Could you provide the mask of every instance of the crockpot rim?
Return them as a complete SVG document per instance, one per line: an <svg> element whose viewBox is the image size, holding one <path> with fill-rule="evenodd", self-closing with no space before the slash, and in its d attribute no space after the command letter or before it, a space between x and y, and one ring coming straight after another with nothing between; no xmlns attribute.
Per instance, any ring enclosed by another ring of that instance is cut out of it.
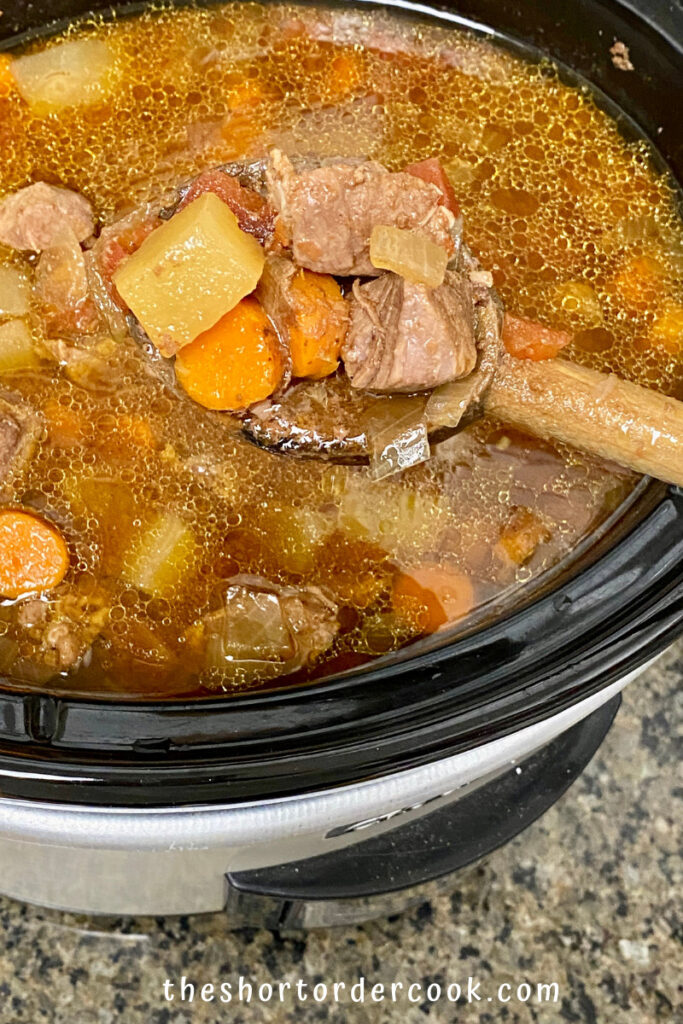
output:
<svg viewBox="0 0 683 1024"><path fill-rule="evenodd" d="M264 771L251 774L240 771L240 759L230 761L227 748L235 748L235 736L208 751L191 739L191 724L180 744L168 738L167 721L223 709L234 717L248 710L279 712L287 705L308 707L338 698L340 690L383 686L410 673L431 673L432 684L444 676L442 666L453 667L465 650L471 657L474 645L501 634L511 622L529 621L538 611L563 601L569 589L587 573L617 564L633 545L633 535L651 532L661 541L656 525L665 506L673 511L666 528L683 547L683 492L652 483L641 497L650 506L639 523L577 576L474 634L456 639L436 651L406 656L402 662L363 668L354 673L280 691L189 702L119 701L0 692L0 771L0 790L3 794L80 802L96 797L100 802L150 805L164 789L164 798L191 803L220 775L223 783L210 800L233 801L268 790L268 796L304 791L324 785L338 785L391 770L396 771L452 753L464 744L471 746L536 721L587 695L647 660L683 631L683 566L681 558L667 570L667 590L658 596L647 590L647 615L634 608L628 622L615 623L620 642L610 644L602 631L595 639L598 648L576 669L576 658L547 664L541 678L525 676L522 686L528 706L504 709L506 695L494 686L479 711L491 710L490 720L457 735L457 729L428 743L429 724L405 723L406 708L393 708L390 693L380 731L400 724L405 748L401 756L373 756L373 738L345 742L343 752L350 764L325 770L324 759L339 755L338 742L326 747L321 726L311 750L300 758L275 753L276 739L259 743L269 757L259 759ZM91 733L82 743L65 744L71 712L91 712L90 724L115 709L128 717L148 715L128 744L115 747L104 734ZM449 697L465 697L463 686L453 686L450 677L430 697L442 726ZM390 5L408 13L443 18L443 8L402 2ZM540 693L564 671L564 682L553 692ZM603 665L597 679L594 664L586 664L599 654ZM632 8L619 0L606 6ZM301 722L290 741L302 736ZM313 760L304 768L299 762L307 756ZM591 7L605 7L605 3L588 1ZM422 737L419 751L410 745ZM490 33L499 38L506 34L492 29ZM363 0L363 6L384 6ZM161 728L152 730L153 718ZM648 539L645 550L654 550Z"/></svg>

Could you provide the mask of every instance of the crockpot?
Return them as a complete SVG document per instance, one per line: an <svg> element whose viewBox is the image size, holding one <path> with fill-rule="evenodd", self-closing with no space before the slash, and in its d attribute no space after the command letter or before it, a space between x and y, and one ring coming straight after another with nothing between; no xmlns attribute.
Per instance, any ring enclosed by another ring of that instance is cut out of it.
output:
<svg viewBox="0 0 683 1024"><path fill-rule="evenodd" d="M683 491L644 480L603 530L527 597L525 605L467 636L433 638L370 666L305 687L204 701L153 703L74 699L21 692L0 681L0 891L33 903L84 912L153 914L227 910L233 924L308 925L355 919L402 905L399 893L420 882L446 875L507 840L546 809L586 765L609 727L623 687L683 632ZM397 0L402 16L468 27L532 55L545 53L592 84L598 101L618 117L625 133L648 136L674 176L683 182L683 128L673 96L683 85L683 10L676 0L461 0L436 6ZM21 34L41 32L52 22L111 5L90 0L4 0L0 39L10 47ZM609 51L616 39L628 45L634 72L614 67Z"/></svg>

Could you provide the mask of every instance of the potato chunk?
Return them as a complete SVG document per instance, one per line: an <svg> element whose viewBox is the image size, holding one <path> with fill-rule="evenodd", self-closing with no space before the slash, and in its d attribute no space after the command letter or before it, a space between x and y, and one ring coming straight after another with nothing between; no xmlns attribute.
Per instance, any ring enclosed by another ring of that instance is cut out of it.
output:
<svg viewBox="0 0 683 1024"><path fill-rule="evenodd" d="M256 287L264 265L264 253L258 242L239 228L236 217L224 202L212 193L205 193L148 236L141 246L114 274L113 281L120 295L138 319L153 342L165 357L171 356L211 327Z"/></svg>
<svg viewBox="0 0 683 1024"><path fill-rule="evenodd" d="M192 569L198 550L192 531L182 519L172 512L158 512L147 527L135 540L124 558L122 577L126 583L156 597L167 597L172 594L183 578Z"/></svg>
<svg viewBox="0 0 683 1024"><path fill-rule="evenodd" d="M114 86L116 77L116 64L114 55L104 41L95 39L83 39L63 42L36 53L19 57L13 60L10 67L20 94L39 117L69 106L93 105L105 99Z"/></svg>
<svg viewBox="0 0 683 1024"><path fill-rule="evenodd" d="M25 321L21 319L12 319L0 325L0 373L11 373L23 370L34 369L41 364L41 355L37 349L30 330Z"/></svg>
<svg viewBox="0 0 683 1024"><path fill-rule="evenodd" d="M0 318L6 317L22 317L28 315L30 308L30 284L25 274L15 266L0 266Z"/></svg>

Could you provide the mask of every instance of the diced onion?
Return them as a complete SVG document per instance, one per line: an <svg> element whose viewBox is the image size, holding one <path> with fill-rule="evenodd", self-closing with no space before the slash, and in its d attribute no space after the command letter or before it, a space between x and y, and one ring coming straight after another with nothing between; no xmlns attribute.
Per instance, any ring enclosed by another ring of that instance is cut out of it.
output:
<svg viewBox="0 0 683 1024"><path fill-rule="evenodd" d="M420 283L435 288L443 283L448 260L448 255L446 250L432 242L427 236L415 231L402 229L391 226L378 225L373 228L370 241L370 259L375 268L389 270L414 283Z"/></svg>
<svg viewBox="0 0 683 1024"><path fill-rule="evenodd" d="M104 100L113 87L115 79L115 59L111 50L104 41L96 39L83 39L63 42L36 53L19 57L12 61L11 69L20 94L37 115L49 114L71 106L91 105Z"/></svg>
<svg viewBox="0 0 683 1024"><path fill-rule="evenodd" d="M83 256L86 270L89 290L98 309L106 321L113 338L119 342L128 336L128 330L124 313L114 300L105 282L96 260L91 252L85 252Z"/></svg>
<svg viewBox="0 0 683 1024"><path fill-rule="evenodd" d="M0 266L0 317L23 317L28 314L30 307L30 284L25 274L15 266Z"/></svg>
<svg viewBox="0 0 683 1024"><path fill-rule="evenodd" d="M430 450L426 423L423 416L425 403L422 397L407 398L395 397L379 400L373 409L364 416L362 426L367 438L370 455L369 477L373 480L380 480L430 459Z"/></svg>
<svg viewBox="0 0 683 1024"><path fill-rule="evenodd" d="M590 326L600 325L603 318L602 307L599 299L591 285L583 281L569 281L556 286L554 290L555 300L564 312L572 319Z"/></svg>
<svg viewBox="0 0 683 1024"><path fill-rule="evenodd" d="M237 585L228 589L225 609L207 619L205 654L206 667L224 670L231 665L235 667L250 665L255 668L254 663L282 663L292 658L295 652L292 638L277 595L266 591L256 591Z"/></svg>
<svg viewBox="0 0 683 1024"><path fill-rule="evenodd" d="M640 216L627 218L619 221L602 234L602 244L606 251L611 251L651 239L657 236L659 230L657 222L651 214L647 214Z"/></svg>
<svg viewBox="0 0 683 1024"><path fill-rule="evenodd" d="M472 387L469 379L449 382L435 389L428 399L425 411L427 422L431 429L446 428L453 429L458 426L463 416L467 411L472 399Z"/></svg>

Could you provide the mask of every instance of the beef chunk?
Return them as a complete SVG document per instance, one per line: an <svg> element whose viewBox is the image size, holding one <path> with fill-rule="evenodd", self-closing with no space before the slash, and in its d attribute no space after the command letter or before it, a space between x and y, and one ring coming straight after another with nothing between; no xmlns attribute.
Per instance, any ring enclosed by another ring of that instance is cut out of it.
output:
<svg viewBox="0 0 683 1024"><path fill-rule="evenodd" d="M107 593L98 584L90 587L86 584L63 590L55 601L32 597L20 602L16 610L16 621L39 645L39 663L48 669L58 672L65 672L76 667L88 658L92 644L101 632L109 616L109 605Z"/></svg>
<svg viewBox="0 0 683 1024"><path fill-rule="evenodd" d="M116 292L111 280L115 272L123 261L135 252L152 231L162 223L158 208L152 204L145 204L130 211L111 224L103 227L91 251L92 255L105 283L122 309L125 305Z"/></svg>
<svg viewBox="0 0 683 1024"><path fill-rule="evenodd" d="M45 646L52 652L55 666L60 671L65 671L75 666L80 660L84 652L82 643L77 625L69 620L63 620L53 623L47 630L45 636Z"/></svg>
<svg viewBox="0 0 683 1024"><path fill-rule="evenodd" d="M258 284L256 294L259 301L274 324L281 337L286 338L288 325L292 315L292 304L291 285L298 268L289 260L284 257L270 254L266 259L263 272Z"/></svg>
<svg viewBox="0 0 683 1024"><path fill-rule="evenodd" d="M35 294L41 308L44 328L48 337L66 338L93 333L98 327L100 320L97 308L91 294L84 254L74 234L70 229L66 229L41 255L36 268Z"/></svg>
<svg viewBox="0 0 683 1024"><path fill-rule="evenodd" d="M94 226L91 206L86 198L73 191L38 182L6 197L0 204L0 242L19 250L30 250L39 252L53 244L55 239L66 229L72 231L79 243L93 234Z"/></svg>
<svg viewBox="0 0 683 1024"><path fill-rule="evenodd" d="M45 625L48 618L49 607L47 601L40 597L29 597L24 600L17 606L16 615L18 624L23 627L29 629Z"/></svg>
<svg viewBox="0 0 683 1024"><path fill-rule="evenodd" d="M10 474L19 471L30 457L35 446L40 430L40 424L37 416L19 401L0 397L0 486L4 483Z"/></svg>
<svg viewBox="0 0 683 1024"><path fill-rule="evenodd" d="M342 349L345 369L354 388L386 392L408 392L433 388L469 374L476 364L476 351L472 289L469 280L461 275L447 271L444 283L435 289L412 283L391 272L364 284L354 283L350 327Z"/></svg>
<svg viewBox="0 0 683 1024"><path fill-rule="evenodd" d="M477 343L477 360L475 369L464 378L447 383L433 391L428 400L425 409L430 435L435 439L452 432L464 421L477 414L480 404L492 381L500 360L502 351L501 335L503 311L500 302L493 291L482 285L475 285L473 289L475 317L475 332Z"/></svg>
<svg viewBox="0 0 683 1024"><path fill-rule="evenodd" d="M330 600L316 587L284 587L258 576L238 575L228 581L223 608L207 617L205 621L205 657L208 666L226 668L249 678L268 678L293 671L308 664L331 645L339 629L336 604Z"/></svg>
<svg viewBox="0 0 683 1024"><path fill-rule="evenodd" d="M380 225L419 230L451 254L454 248L451 232L454 222L453 214L442 204L443 195L437 187L407 173L390 173L382 165L369 161L352 161L332 163L297 173L288 157L276 149L271 152L267 176L271 200L279 214L278 227L291 243L294 260L299 265L321 273L374 276L379 273L369 259L369 244L373 227Z"/></svg>

